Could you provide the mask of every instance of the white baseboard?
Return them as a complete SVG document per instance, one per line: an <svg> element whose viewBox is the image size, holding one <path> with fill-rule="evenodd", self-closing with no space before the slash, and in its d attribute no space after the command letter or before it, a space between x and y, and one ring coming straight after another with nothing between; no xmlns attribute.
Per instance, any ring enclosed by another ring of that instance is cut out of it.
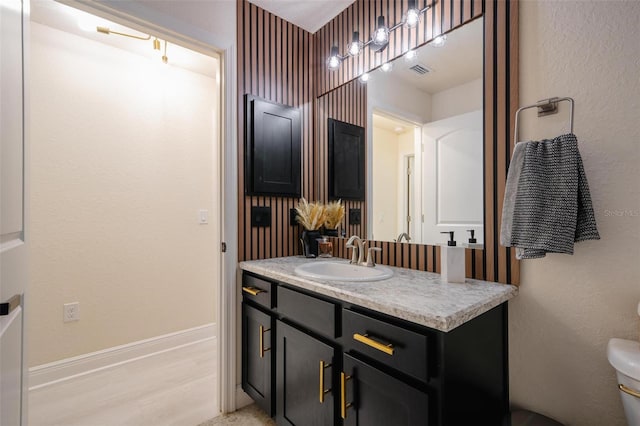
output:
<svg viewBox="0 0 640 426"><path fill-rule="evenodd" d="M33 390L69 379L158 354L217 337L217 324L211 323L189 329L163 335L78 356L69 358L38 366L29 369L29 390Z"/></svg>
<svg viewBox="0 0 640 426"><path fill-rule="evenodd" d="M236 410L238 410L244 407L254 403L254 402L242 389L241 385L239 383L236 388Z"/></svg>

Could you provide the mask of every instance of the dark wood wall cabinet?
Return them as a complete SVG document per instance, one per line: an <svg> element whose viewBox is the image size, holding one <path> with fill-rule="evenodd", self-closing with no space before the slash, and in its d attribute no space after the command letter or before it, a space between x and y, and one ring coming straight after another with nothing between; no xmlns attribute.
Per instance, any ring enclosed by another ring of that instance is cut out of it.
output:
<svg viewBox="0 0 640 426"><path fill-rule="evenodd" d="M245 95L245 177L246 193L250 195L274 195L296 197L301 197L301 175L302 131L300 109L272 102L250 95Z"/></svg>
<svg viewBox="0 0 640 426"><path fill-rule="evenodd" d="M365 200L365 128L329 118L328 123L328 193L329 199Z"/></svg>
<svg viewBox="0 0 640 426"><path fill-rule="evenodd" d="M242 331L242 388L280 425L331 425L392 426L429 425L445 426L462 425L507 425L509 416L507 354L507 306L506 302L448 332L443 332L258 276L248 272L243 273Z"/></svg>

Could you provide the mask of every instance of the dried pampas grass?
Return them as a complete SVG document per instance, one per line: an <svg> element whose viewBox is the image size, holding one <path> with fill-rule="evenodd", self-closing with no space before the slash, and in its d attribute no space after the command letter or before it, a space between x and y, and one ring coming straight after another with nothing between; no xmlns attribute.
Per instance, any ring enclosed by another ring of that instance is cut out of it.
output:
<svg viewBox="0 0 640 426"><path fill-rule="evenodd" d="M337 229L339 225L344 217L345 213L345 209L340 200L338 200L325 205L326 217L324 224L326 228L332 230Z"/></svg>
<svg viewBox="0 0 640 426"><path fill-rule="evenodd" d="M320 229L326 221L326 210L324 205L318 202L312 203L308 203L303 197L295 208L297 215L297 221L307 230L312 231Z"/></svg>

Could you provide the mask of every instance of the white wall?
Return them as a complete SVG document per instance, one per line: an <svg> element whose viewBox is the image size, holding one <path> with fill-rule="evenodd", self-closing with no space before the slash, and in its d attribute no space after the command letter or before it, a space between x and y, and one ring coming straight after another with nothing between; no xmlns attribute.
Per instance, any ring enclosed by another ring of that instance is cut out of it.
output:
<svg viewBox="0 0 640 426"><path fill-rule="evenodd" d="M428 93L417 90L415 87L398 78L394 78L392 74L387 74L381 71L373 73L370 81L367 84L367 93L368 115L370 116L374 109L382 110L391 115L419 124L426 122L431 120L431 97Z"/></svg>
<svg viewBox="0 0 640 426"><path fill-rule="evenodd" d="M431 121L435 121L483 109L483 80L481 78L435 93L431 95Z"/></svg>
<svg viewBox="0 0 640 426"><path fill-rule="evenodd" d="M372 160L374 173L372 173L372 195L373 215L371 219L373 237L377 240L391 241L397 237L396 229L398 217L397 204L394 199L399 187L398 177L399 171L398 144L397 135L393 132L380 127L375 127L372 132L373 150Z"/></svg>
<svg viewBox="0 0 640 426"><path fill-rule="evenodd" d="M31 315L29 325L30 366L36 365L216 321L214 225L198 225L197 209L209 209L211 223L215 221L213 182L216 100L215 79L133 55L124 51L33 23L31 54L32 191L32 277L29 300ZM80 301L80 322L62 323L62 303Z"/></svg>
<svg viewBox="0 0 640 426"><path fill-rule="evenodd" d="M576 100L575 129L589 182L601 240L577 243L574 256L550 255L544 259L523 261L520 294L510 304L510 375L512 403L550 416L568 425L625 425L614 373L606 358L606 344L611 337L638 339L637 305L640 300L640 85L640 2L526 1L520 3L520 104L525 105L550 96L571 96ZM565 105L558 116L537 118L534 112L523 117L524 137L554 136L566 129L567 110Z"/></svg>

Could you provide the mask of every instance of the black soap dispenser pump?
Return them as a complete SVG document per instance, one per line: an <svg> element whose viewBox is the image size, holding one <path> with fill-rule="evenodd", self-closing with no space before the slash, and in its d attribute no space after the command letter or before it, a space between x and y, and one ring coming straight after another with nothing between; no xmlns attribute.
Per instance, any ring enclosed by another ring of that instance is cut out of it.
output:
<svg viewBox="0 0 640 426"><path fill-rule="evenodd" d="M447 246L452 247L457 246L457 244L454 238L454 235L455 231L447 231L443 232L440 233L444 234L448 234L450 235L449 238L450 238L448 242L447 241Z"/></svg>
<svg viewBox="0 0 640 426"><path fill-rule="evenodd" d="M477 239L475 237L475 230L471 229L466 231L470 233L470 238L468 239L468 243L472 244L476 244L477 243Z"/></svg>

